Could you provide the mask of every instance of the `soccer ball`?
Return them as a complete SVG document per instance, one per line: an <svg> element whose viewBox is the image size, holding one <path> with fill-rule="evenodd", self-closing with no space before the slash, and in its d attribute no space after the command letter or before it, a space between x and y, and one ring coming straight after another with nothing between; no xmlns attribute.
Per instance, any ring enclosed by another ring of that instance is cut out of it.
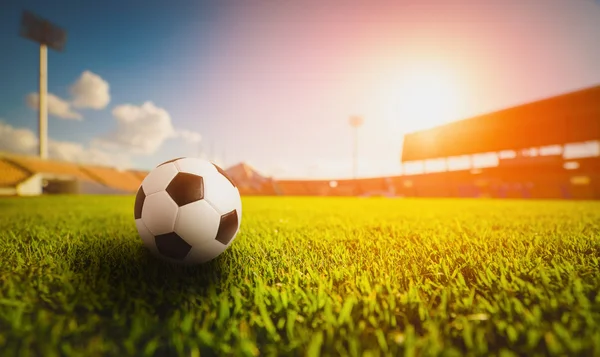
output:
<svg viewBox="0 0 600 357"><path fill-rule="evenodd" d="M145 177L136 195L134 210L134 216L137 229L144 244L155 256L170 262L188 265L193 265L207 262L218 256L232 244L239 230L242 211L240 195L236 186L221 168L211 162L196 158L178 158L160 164Z"/></svg>

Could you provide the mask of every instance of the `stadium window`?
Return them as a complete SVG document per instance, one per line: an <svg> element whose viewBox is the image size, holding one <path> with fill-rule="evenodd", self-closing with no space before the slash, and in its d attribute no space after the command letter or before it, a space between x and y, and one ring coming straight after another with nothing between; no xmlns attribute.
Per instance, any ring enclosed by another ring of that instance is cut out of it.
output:
<svg viewBox="0 0 600 357"><path fill-rule="evenodd" d="M563 168L567 170L575 170L579 168L580 166L578 162L574 161L564 162Z"/></svg>
<svg viewBox="0 0 600 357"><path fill-rule="evenodd" d="M447 162L448 170L466 170L470 168L470 160L469 156L465 155L464 156L460 156L450 157L447 158Z"/></svg>
<svg viewBox="0 0 600 357"><path fill-rule="evenodd" d="M570 178L570 181L572 185L589 185L591 180L590 181L590 177L586 176L574 176Z"/></svg>
<svg viewBox="0 0 600 357"><path fill-rule="evenodd" d="M587 142L588 148L589 146L591 153L592 151L593 156L600 156L600 141L596 140L597 141L591 141Z"/></svg>
<svg viewBox="0 0 600 357"><path fill-rule="evenodd" d="M499 157L499 159L512 159L516 158L517 155L515 151L511 150L502 150L504 151L500 151L498 155Z"/></svg>
<svg viewBox="0 0 600 357"><path fill-rule="evenodd" d="M498 155L495 153L483 153L481 154L475 154L472 156L473 160L473 168L478 168L493 167L498 166L499 162Z"/></svg>
<svg viewBox="0 0 600 357"><path fill-rule="evenodd" d="M538 148L530 148L529 153L529 155L533 157L538 156Z"/></svg>
<svg viewBox="0 0 600 357"><path fill-rule="evenodd" d="M419 174L423 173L423 162L421 161L413 161L409 162L405 162L403 165L403 171L404 175L410 175Z"/></svg>
<svg viewBox="0 0 600 357"><path fill-rule="evenodd" d="M561 155L562 153L562 146L560 145L550 145L552 146L548 146L540 147L539 152L540 156L544 156Z"/></svg>
<svg viewBox="0 0 600 357"><path fill-rule="evenodd" d="M588 141L590 142L571 143L564 145L563 159L570 159L600 156L600 141Z"/></svg>
<svg viewBox="0 0 600 357"><path fill-rule="evenodd" d="M534 157L538 155L538 151L537 148L529 148L521 150L521 154L526 157Z"/></svg>
<svg viewBox="0 0 600 357"><path fill-rule="evenodd" d="M443 157L442 159L434 159L426 160L425 163L425 172L428 173L441 172L446 171L446 161Z"/></svg>

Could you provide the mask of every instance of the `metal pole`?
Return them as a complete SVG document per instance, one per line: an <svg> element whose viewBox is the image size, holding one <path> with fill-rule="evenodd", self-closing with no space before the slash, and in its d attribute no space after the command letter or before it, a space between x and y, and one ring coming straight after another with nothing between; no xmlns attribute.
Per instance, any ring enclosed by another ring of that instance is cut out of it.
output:
<svg viewBox="0 0 600 357"><path fill-rule="evenodd" d="M357 179L358 159L358 126L354 126L354 142L353 163L353 175L354 179Z"/></svg>
<svg viewBox="0 0 600 357"><path fill-rule="evenodd" d="M40 44L40 56L39 79L39 155L41 159L46 159L48 154L47 137L47 65L47 46L44 44Z"/></svg>

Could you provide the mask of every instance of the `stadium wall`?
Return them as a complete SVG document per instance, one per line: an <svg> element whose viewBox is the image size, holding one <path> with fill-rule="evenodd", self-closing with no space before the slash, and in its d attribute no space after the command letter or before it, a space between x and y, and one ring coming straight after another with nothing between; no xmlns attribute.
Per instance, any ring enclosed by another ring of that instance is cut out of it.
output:
<svg viewBox="0 0 600 357"><path fill-rule="evenodd" d="M600 158L589 158L580 160L581 167L573 170L567 170L562 167L562 161L547 161L544 165L495 167L487 168L476 171L463 170L391 177L350 180L282 180L274 181L276 195L291 196L357 196L370 197L374 196L397 197L440 197L545 199L600 199Z"/></svg>
<svg viewBox="0 0 600 357"><path fill-rule="evenodd" d="M563 166L564 160L558 157L535 161L518 159L496 167L484 168L476 171L464 170L351 180L284 180L264 179L254 182L255 175L236 177L239 190L242 195L319 196L355 196L370 197L375 196L398 197L456 197L569 199L600 199L600 157L576 159L577 168L566 170ZM44 193L91 194L133 194L147 173L139 172L131 175L108 168L88 168L78 166L82 172L93 171L98 175L86 176L73 169L71 174L66 174L64 166L56 165L56 172L45 172L25 175L24 171L16 171L14 164L0 170L0 195L15 195L30 196ZM31 164L26 169L35 171L34 158L25 159ZM52 171L54 166L51 161L46 161L44 170Z"/></svg>
<svg viewBox="0 0 600 357"><path fill-rule="evenodd" d="M43 179L41 175L35 174L30 177L16 186L16 194L20 196L31 196L40 195L42 192L42 183Z"/></svg>
<svg viewBox="0 0 600 357"><path fill-rule="evenodd" d="M31 175L31 176L20 182L15 185L11 186L0 187L0 196L16 196L14 195L23 196L31 196L40 195L42 192L42 178L38 175Z"/></svg>

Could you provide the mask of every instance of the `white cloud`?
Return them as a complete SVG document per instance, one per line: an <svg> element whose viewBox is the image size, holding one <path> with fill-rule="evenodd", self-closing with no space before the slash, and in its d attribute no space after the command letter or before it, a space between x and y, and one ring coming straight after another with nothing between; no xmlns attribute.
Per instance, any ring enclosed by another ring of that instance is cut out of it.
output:
<svg viewBox="0 0 600 357"><path fill-rule="evenodd" d="M71 142L48 140L48 155L51 159L81 163L123 168L130 167L130 163L128 157L122 155L112 155L95 147L87 147L81 144ZM36 134L29 129L17 128L0 121L0 151L3 151L17 154L32 155L37 154L38 146L38 138Z"/></svg>
<svg viewBox="0 0 600 357"><path fill-rule="evenodd" d="M172 123L170 114L163 108L158 107L153 103L148 101L140 106L129 104L120 105L114 108L112 113L117 122L117 129L102 138L100 138L94 142L104 147L121 148L133 153L147 155L155 153L158 149L167 139L180 138L189 143L196 143L200 141L201 137L198 133L187 130L175 130Z"/></svg>
<svg viewBox="0 0 600 357"><path fill-rule="evenodd" d="M176 133L172 125L170 114L164 109L156 106L151 102L146 102L140 106L128 104L120 105L114 108L112 113L117 122L117 126L116 130L100 140L106 144L119 146L138 154L151 154L157 151L164 141L169 138L175 137Z"/></svg>
<svg viewBox="0 0 600 357"><path fill-rule="evenodd" d="M47 93L47 100L48 114L54 116L58 118L65 119L82 120L82 115L72 110L70 103L51 93ZM31 108L37 110L39 107L39 93L30 93L26 98L27 105Z"/></svg>
<svg viewBox="0 0 600 357"><path fill-rule="evenodd" d="M19 128L15 128L1 121L0 122L0 151L4 151L19 154L33 154L37 148L38 144L38 138L33 132L27 129Z"/></svg>
<svg viewBox="0 0 600 357"><path fill-rule="evenodd" d="M89 71L84 71L75 83L70 87L71 100L69 101L61 98L51 93L48 93L48 113L53 116L64 119L69 119L82 120L83 118L81 114L73 110L72 107L81 108L86 108L99 110L105 108L110 101L109 84L99 76ZM29 107L36 110L39 106L39 94L32 93L27 96L26 101Z"/></svg>
<svg viewBox="0 0 600 357"><path fill-rule="evenodd" d="M89 71L84 71L76 82L70 87L70 92L72 96L72 103L74 107L81 108L87 108L99 110L104 108L109 104L110 100L109 86L108 82L101 78L100 76Z"/></svg>

